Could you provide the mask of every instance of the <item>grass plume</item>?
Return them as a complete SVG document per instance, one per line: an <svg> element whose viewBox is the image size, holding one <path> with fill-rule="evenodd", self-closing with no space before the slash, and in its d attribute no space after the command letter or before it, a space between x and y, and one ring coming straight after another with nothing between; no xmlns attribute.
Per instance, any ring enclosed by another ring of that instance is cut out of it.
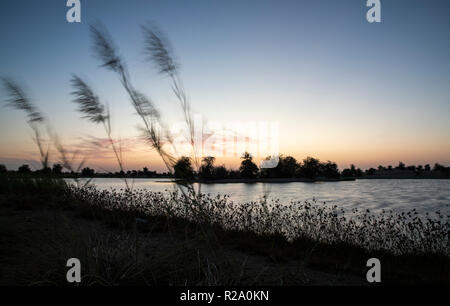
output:
<svg viewBox="0 0 450 306"><path fill-rule="evenodd" d="M74 98L73 102L79 105L78 111L84 115L83 117L96 124L102 124L104 128L118 164L121 171L124 172L122 152L120 145L118 149L112 137L112 130L109 111L107 107L101 103L98 97L94 93L90 86L79 77L74 74L71 81L74 90L72 94ZM127 188L130 187L126 178L123 178Z"/></svg>
<svg viewBox="0 0 450 306"><path fill-rule="evenodd" d="M125 63L122 58L118 56L117 50L107 30L101 25L90 25L91 33L94 44L93 50L96 58L100 60L101 66L116 72L122 85L127 93L136 112L143 122L142 132L143 130L144 137L157 152L163 161L169 173L173 173L173 166L176 159L163 147L167 143L172 144L170 134L168 130L160 117L160 113L157 109L152 100L139 91L135 89L130 80L128 71Z"/></svg>
<svg viewBox="0 0 450 306"><path fill-rule="evenodd" d="M42 137L42 124L44 124L46 120L42 113L40 112L27 95L25 91L19 84L12 80L7 78L2 78L4 88L8 95L7 105L11 107L24 112L26 116L28 125L32 130L34 134L33 139L37 146L39 150L40 157L40 161L43 169L48 169L49 157L49 147L45 148L44 140Z"/></svg>

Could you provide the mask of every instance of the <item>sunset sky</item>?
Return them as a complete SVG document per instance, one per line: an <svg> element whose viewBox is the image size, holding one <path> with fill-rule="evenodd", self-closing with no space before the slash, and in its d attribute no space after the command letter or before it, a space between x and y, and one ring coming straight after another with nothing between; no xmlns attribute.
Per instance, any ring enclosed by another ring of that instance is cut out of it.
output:
<svg viewBox="0 0 450 306"><path fill-rule="evenodd" d="M450 163L450 1L382 0L382 23L367 23L365 0L251 1L121 1L81 0L81 23L67 23L65 0L44 1L2 0L0 4L0 76L13 78L25 86L31 98L47 116L65 144L71 148L89 151L88 165L100 171L118 170L113 155L107 148L90 152L84 142L89 139L106 137L102 128L80 118L72 101L70 80L73 73L85 78L103 101L111 106L114 137L122 139L126 169L137 169L146 166L153 170L165 170L161 161L151 149L138 139L140 122L115 74L101 67L93 56L89 25L101 21L109 31L127 64L135 87L152 98L169 124L184 119L167 80L152 64L145 61L144 46L140 25L152 20L161 28L170 40L180 66L180 72L194 111L209 121L263 121L280 122L280 152L301 159L310 156L337 162L341 170L353 163L362 169L380 165L397 165L400 160L407 164ZM0 94L0 162L12 170L25 163L38 167L38 154L22 112L5 107L6 93L2 90ZM239 157L218 160L230 167L238 167Z"/></svg>

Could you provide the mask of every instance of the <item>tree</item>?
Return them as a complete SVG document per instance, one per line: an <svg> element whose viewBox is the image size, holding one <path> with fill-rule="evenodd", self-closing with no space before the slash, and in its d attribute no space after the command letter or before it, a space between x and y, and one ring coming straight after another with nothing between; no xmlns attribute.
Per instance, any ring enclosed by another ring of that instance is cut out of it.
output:
<svg viewBox="0 0 450 306"><path fill-rule="evenodd" d="M83 175L81 176L89 177L93 177L95 173L95 170L88 167L84 167L86 168L83 168L81 174Z"/></svg>
<svg viewBox="0 0 450 306"><path fill-rule="evenodd" d="M359 168L357 170L354 164L351 164L350 168L347 168L342 171L342 176L345 177L360 177L363 175L363 171Z"/></svg>
<svg viewBox="0 0 450 306"><path fill-rule="evenodd" d="M281 159L280 158L281 164L281 173L282 177L286 177L291 178L295 176L295 174L300 166L296 159L291 156L287 156Z"/></svg>
<svg viewBox="0 0 450 306"><path fill-rule="evenodd" d="M285 156L280 155L279 160L277 166L273 168L269 168L261 169L261 174L263 177L278 178L290 178L294 177L297 172L299 168L299 164L295 158L291 156ZM265 159L268 160L271 158L270 156Z"/></svg>
<svg viewBox="0 0 450 306"><path fill-rule="evenodd" d="M401 170L405 170L406 168L404 163L400 161L398 167L397 165L396 169Z"/></svg>
<svg viewBox="0 0 450 306"><path fill-rule="evenodd" d="M1 164L0 165L0 173L6 173L7 171L7 169L5 165Z"/></svg>
<svg viewBox="0 0 450 306"><path fill-rule="evenodd" d="M328 178L339 178L340 175L337 164L333 162L329 161L325 162L327 163L320 163L320 175L325 177Z"/></svg>
<svg viewBox="0 0 450 306"><path fill-rule="evenodd" d="M192 167L190 158L188 157L182 156L176 163L174 166L174 177L189 181L193 180L194 176L194 171Z"/></svg>
<svg viewBox="0 0 450 306"><path fill-rule="evenodd" d="M253 158L250 153L246 152L242 155L241 159L243 159L241 163L241 165L239 169L240 175L243 178L254 178L257 176L258 170L259 170L257 165L252 161Z"/></svg>
<svg viewBox="0 0 450 306"><path fill-rule="evenodd" d="M205 180L212 179L214 175L214 167L215 157L209 156L202 158L202 164L199 170L199 176L203 179L207 179Z"/></svg>
<svg viewBox="0 0 450 306"><path fill-rule="evenodd" d="M319 175L320 171L320 161L317 159L308 156L306 159L304 159L302 164L298 172L298 176L303 177L305 177L313 179L317 177Z"/></svg>
<svg viewBox="0 0 450 306"><path fill-rule="evenodd" d="M430 165L428 164L427 163L424 167L425 172L426 171L430 171L431 169Z"/></svg>
<svg viewBox="0 0 450 306"><path fill-rule="evenodd" d="M56 175L58 175L62 174L62 171L63 167L59 164L54 164L52 169L52 173Z"/></svg>
<svg viewBox="0 0 450 306"><path fill-rule="evenodd" d="M375 175L376 171L376 170L375 168L371 168L369 169L368 169L364 172L366 172L366 175Z"/></svg>
<svg viewBox="0 0 450 306"><path fill-rule="evenodd" d="M214 178L219 179L224 179L228 177L228 171L225 167L224 165L220 165L222 166L215 167L214 170Z"/></svg>
<svg viewBox="0 0 450 306"><path fill-rule="evenodd" d="M433 171L445 171L445 167L439 164L440 163L435 163L434 168L433 166Z"/></svg>
<svg viewBox="0 0 450 306"><path fill-rule="evenodd" d="M31 172L31 170L29 166L30 165L24 164L18 168L18 172L22 174L32 173Z"/></svg>
<svg viewBox="0 0 450 306"><path fill-rule="evenodd" d="M363 172L359 167L356 171L355 175L357 176L355 177L362 177L363 176Z"/></svg>
<svg viewBox="0 0 450 306"><path fill-rule="evenodd" d="M351 174L351 176L356 176L356 168L354 164L351 164L350 168Z"/></svg>
<svg viewBox="0 0 450 306"><path fill-rule="evenodd" d="M352 177L353 175L351 169L347 168L343 170L341 174L344 177Z"/></svg>
<svg viewBox="0 0 450 306"><path fill-rule="evenodd" d="M144 177L154 177L156 175L156 171L149 171L147 167L144 167L142 172Z"/></svg>
<svg viewBox="0 0 450 306"><path fill-rule="evenodd" d="M228 177L232 179L239 179L240 177L240 172L236 170L230 170L228 173Z"/></svg>

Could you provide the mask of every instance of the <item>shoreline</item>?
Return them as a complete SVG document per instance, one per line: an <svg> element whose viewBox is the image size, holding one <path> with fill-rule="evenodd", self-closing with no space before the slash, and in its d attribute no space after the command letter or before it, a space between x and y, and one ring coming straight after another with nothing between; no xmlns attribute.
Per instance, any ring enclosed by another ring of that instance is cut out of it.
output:
<svg viewBox="0 0 450 306"><path fill-rule="evenodd" d="M321 178L316 179L298 178L267 178L245 179L224 179L202 180L194 180L193 183L210 184L222 184L243 183L247 184L258 183L282 183L301 182L306 183L329 182L340 182L362 180L397 180L395 179L404 180L448 180L450 177L444 177L440 176L436 177L425 176L403 176L399 177L393 176L364 176L366 177L350 178L329 179ZM158 182L164 183L181 181L183 180L166 177L121 177L99 176L93 177L77 177L80 179L94 179L98 178L117 179L154 179ZM75 179L75 177L69 176L62 176L63 179ZM167 180L160 180L165 179Z"/></svg>

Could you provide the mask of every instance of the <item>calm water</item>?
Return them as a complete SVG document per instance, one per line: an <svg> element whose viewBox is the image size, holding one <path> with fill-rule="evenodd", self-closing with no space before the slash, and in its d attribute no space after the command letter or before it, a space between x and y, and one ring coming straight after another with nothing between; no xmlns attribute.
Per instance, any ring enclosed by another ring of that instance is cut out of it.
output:
<svg viewBox="0 0 450 306"><path fill-rule="evenodd" d="M369 209L373 211L379 211L383 209L392 209L400 211L416 208L420 212L434 212L438 210L446 214L450 214L450 180L419 180L394 179L390 180L363 180L336 182L328 182L306 183L299 182L283 183L257 183L247 184L241 183L219 184L201 184L202 192L213 195L222 194L228 194L234 202L241 202L258 200L265 192L269 194L269 198L279 199L281 203L289 203L293 200L297 201L310 200L314 198L319 202L326 202L331 205L337 205L349 209L356 207L362 209ZM154 191L174 190L175 184L165 179L136 179L131 181L136 189L144 189ZM98 178L92 181L99 189L124 188L123 180L115 178Z"/></svg>

